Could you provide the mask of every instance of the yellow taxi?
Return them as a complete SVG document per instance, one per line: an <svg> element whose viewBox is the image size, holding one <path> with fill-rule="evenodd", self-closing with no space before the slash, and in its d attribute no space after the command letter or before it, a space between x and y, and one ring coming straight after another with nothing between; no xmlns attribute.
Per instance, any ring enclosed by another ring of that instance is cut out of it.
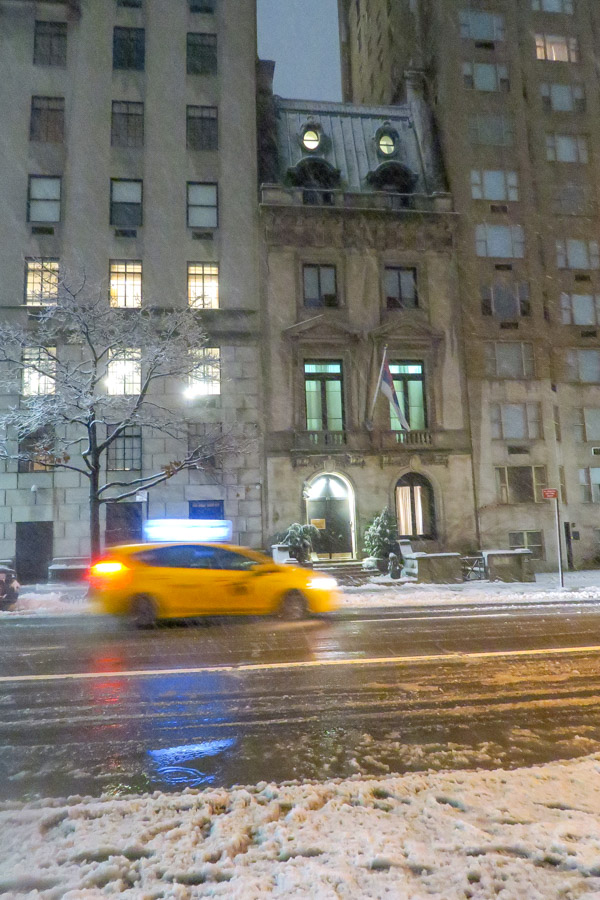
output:
<svg viewBox="0 0 600 900"><path fill-rule="evenodd" d="M103 612L128 618L139 627L149 627L159 619L206 616L274 614L286 619L297 619L334 610L338 606L337 584L334 579L307 569L289 565L277 565L268 557L255 551L226 544L190 542L178 542L116 546L107 550L105 556L91 566L88 575L91 601Z"/></svg>

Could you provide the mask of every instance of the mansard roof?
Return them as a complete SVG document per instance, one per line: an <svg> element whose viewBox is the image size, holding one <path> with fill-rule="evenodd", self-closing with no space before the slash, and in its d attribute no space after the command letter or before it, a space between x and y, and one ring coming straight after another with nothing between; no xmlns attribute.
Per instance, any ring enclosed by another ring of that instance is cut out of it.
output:
<svg viewBox="0 0 600 900"><path fill-rule="evenodd" d="M279 167L280 180L289 184L299 184L312 163L330 173L331 186L356 193L385 189L386 179L391 183L404 181L408 188L395 188L428 194L444 189L443 177L433 137L432 121L427 105L420 100L398 106L361 106L353 104L282 99L275 97ZM311 150L302 142L306 131L318 134L318 145ZM389 138L387 152L382 152L381 137Z"/></svg>

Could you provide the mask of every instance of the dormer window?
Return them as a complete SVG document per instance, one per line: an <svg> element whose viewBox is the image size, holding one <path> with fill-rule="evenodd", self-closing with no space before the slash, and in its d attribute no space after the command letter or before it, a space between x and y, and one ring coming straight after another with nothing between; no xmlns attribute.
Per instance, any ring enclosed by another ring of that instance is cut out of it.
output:
<svg viewBox="0 0 600 900"><path fill-rule="evenodd" d="M303 149L308 152L314 152L319 149L322 139L322 135L319 129L314 126L307 126L303 132L301 138Z"/></svg>
<svg viewBox="0 0 600 900"><path fill-rule="evenodd" d="M383 156L388 157L394 154L396 150L396 142L393 136L389 132L384 132L379 138L378 147L379 151Z"/></svg>

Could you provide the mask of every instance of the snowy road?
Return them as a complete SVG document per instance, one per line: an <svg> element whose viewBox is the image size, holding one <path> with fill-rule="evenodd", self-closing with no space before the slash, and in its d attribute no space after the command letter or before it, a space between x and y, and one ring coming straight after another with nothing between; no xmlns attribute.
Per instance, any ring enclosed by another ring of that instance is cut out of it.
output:
<svg viewBox="0 0 600 900"><path fill-rule="evenodd" d="M525 765L600 751L600 606L588 603L532 608L494 606L352 612L331 620L289 625L268 620L223 622L209 627L169 626L150 632L127 632L111 620L91 617L11 619L0 624L3 651L0 663L0 797L98 793L122 786L139 790L340 776L456 767Z"/></svg>

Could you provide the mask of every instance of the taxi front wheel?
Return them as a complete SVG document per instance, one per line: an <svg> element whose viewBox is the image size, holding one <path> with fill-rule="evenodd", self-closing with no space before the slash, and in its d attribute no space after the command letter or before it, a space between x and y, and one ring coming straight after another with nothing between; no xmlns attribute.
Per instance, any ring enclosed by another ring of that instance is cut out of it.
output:
<svg viewBox="0 0 600 900"><path fill-rule="evenodd" d="M156 625L157 613L157 609L156 604L152 597L144 594L140 594L131 599L129 607L129 619L132 624L138 628L148 628Z"/></svg>
<svg viewBox="0 0 600 900"><path fill-rule="evenodd" d="M279 618L290 621L304 619L308 614L308 609L305 597L300 591L294 590L285 594L282 600L277 613Z"/></svg>

